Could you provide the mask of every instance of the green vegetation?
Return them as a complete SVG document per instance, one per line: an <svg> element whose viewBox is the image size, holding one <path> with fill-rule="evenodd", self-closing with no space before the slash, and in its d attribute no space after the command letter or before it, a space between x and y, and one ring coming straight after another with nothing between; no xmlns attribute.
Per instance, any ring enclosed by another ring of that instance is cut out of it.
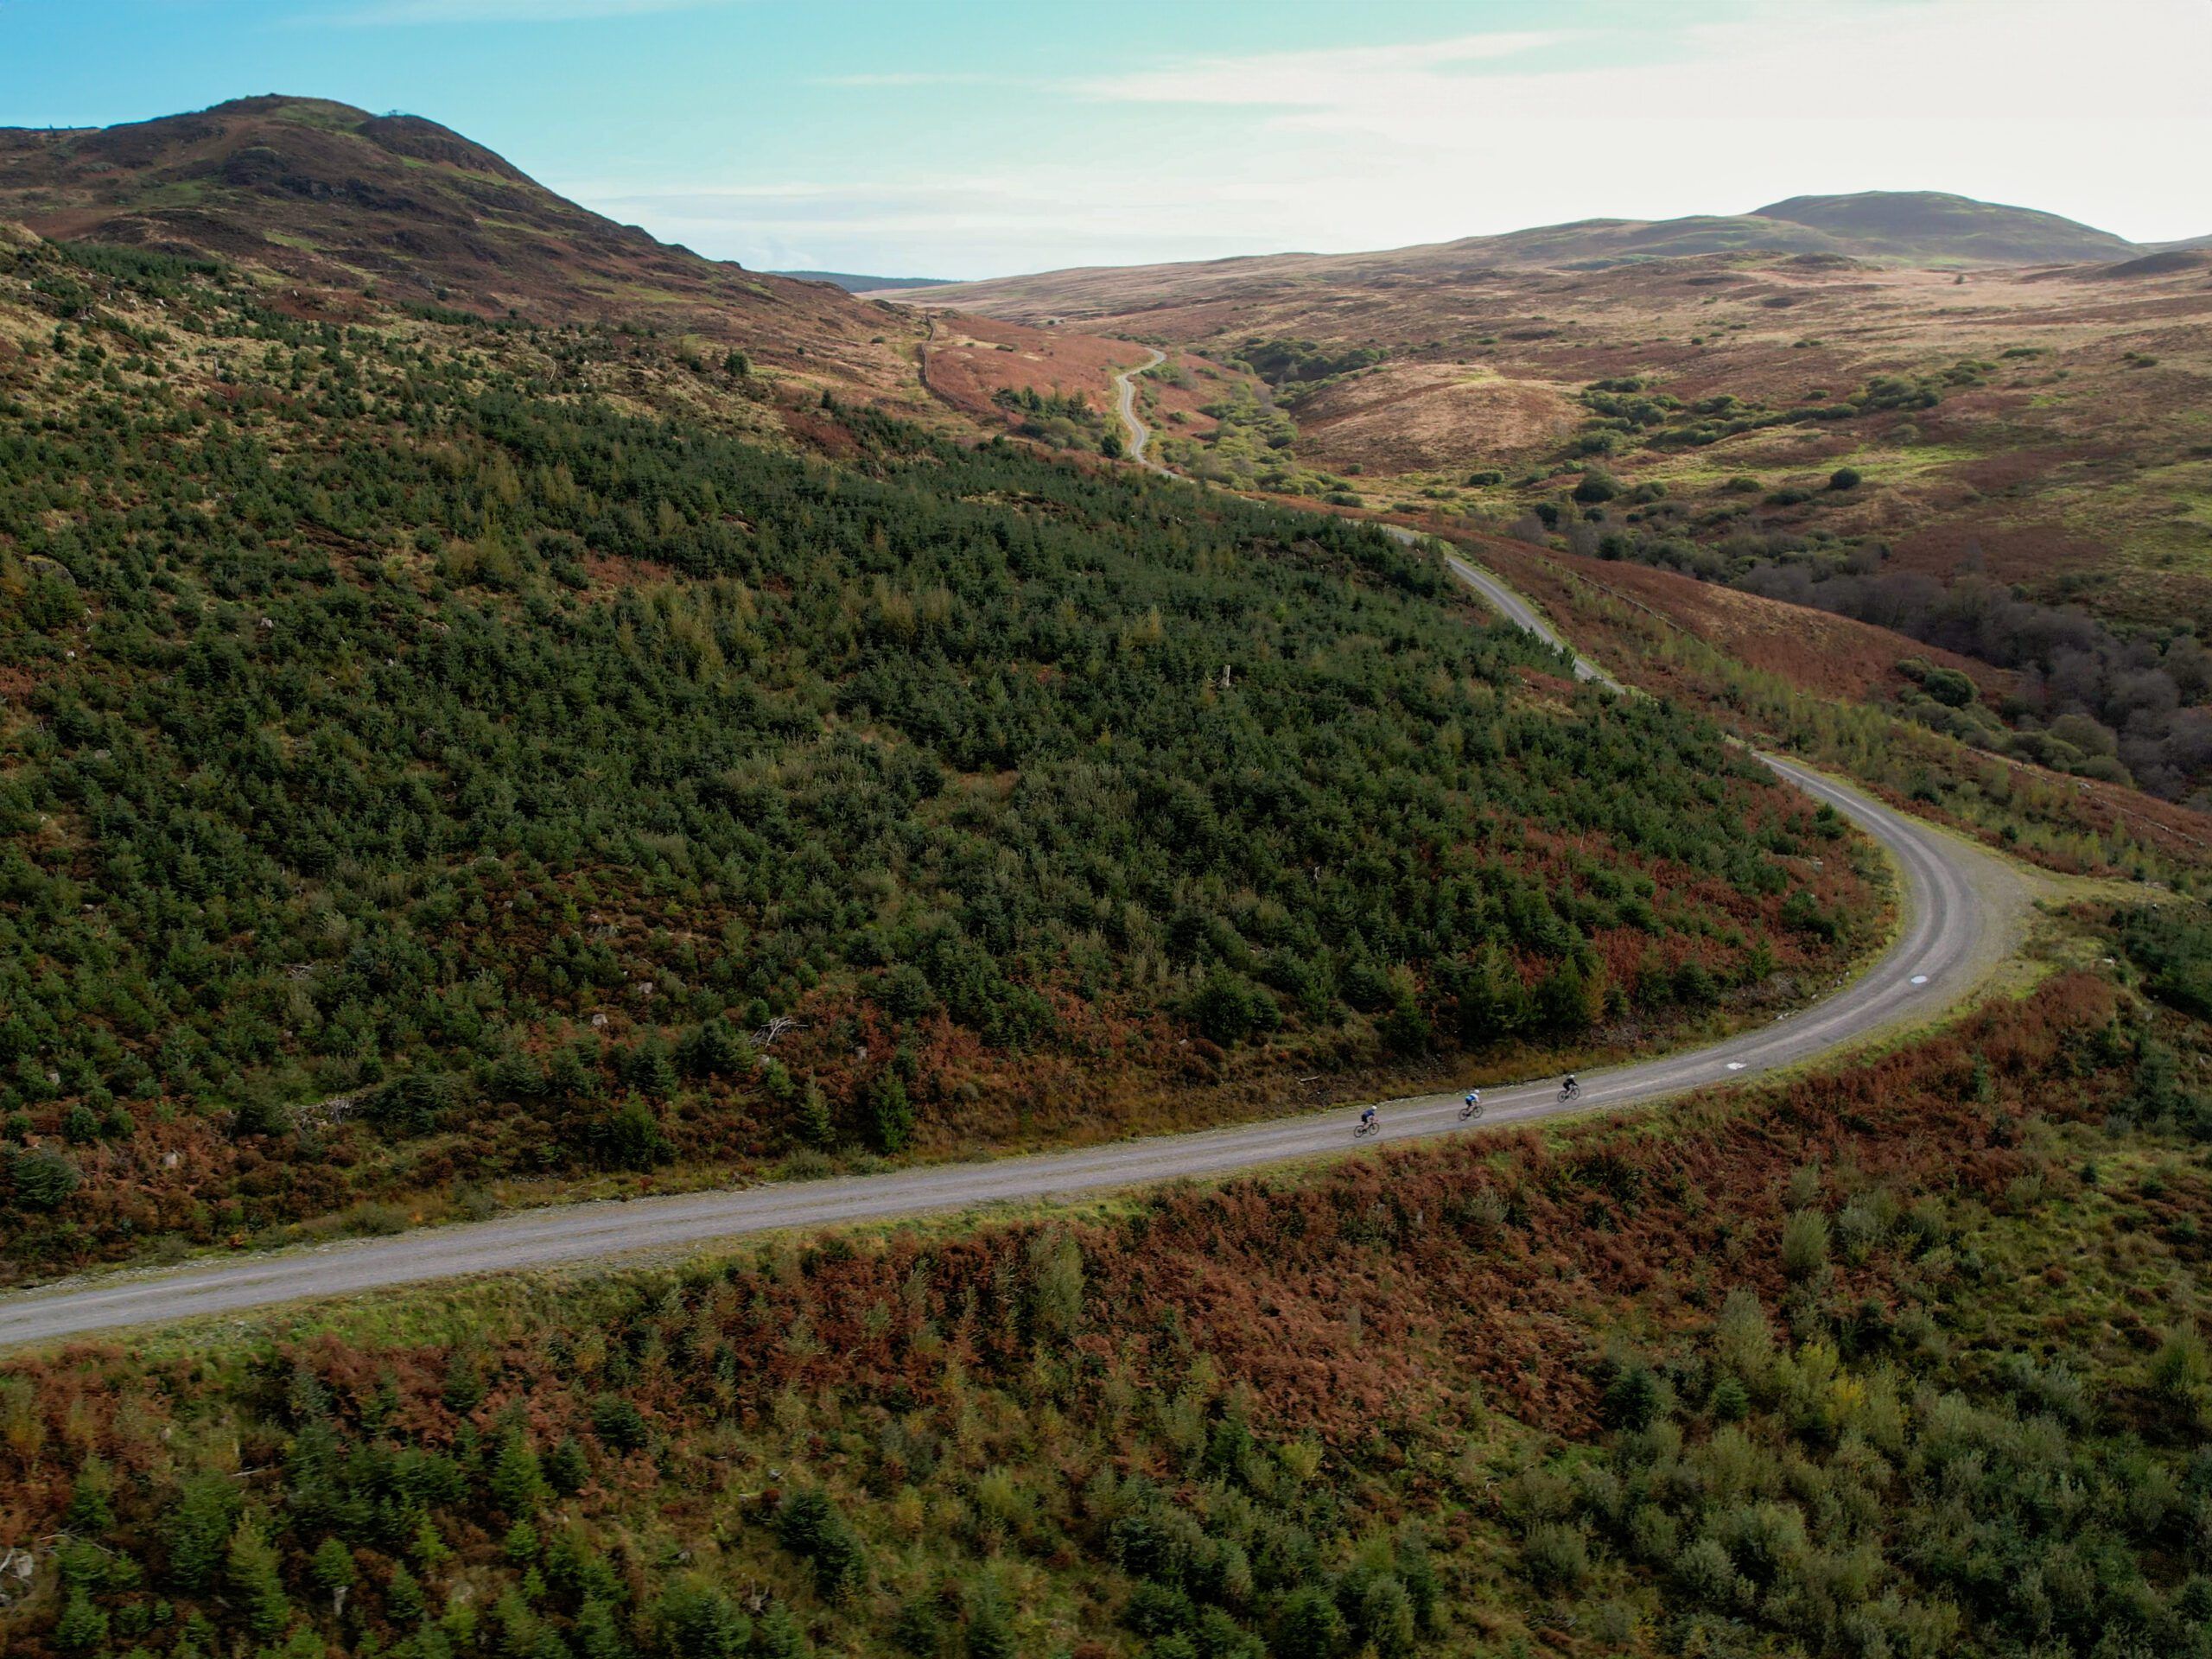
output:
<svg viewBox="0 0 2212 1659"><path fill-rule="evenodd" d="M1980 359L1961 359L1938 373L1913 376L1876 376L1844 398L1805 403L1778 410L1722 392L1688 404L1635 376L1594 381L1580 393L1580 402L1592 413L1566 446L1568 455L1606 454L1638 448L1702 448L1746 432L1775 426L1847 420L1871 413L1933 408L1950 389L1982 385L1997 365Z"/></svg>
<svg viewBox="0 0 2212 1659"><path fill-rule="evenodd" d="M1287 408L1264 389L1242 379L1229 382L1220 397L1203 406L1203 412L1215 419L1216 429L1200 437L1161 434L1162 452L1171 465L1188 476L1238 489L1325 499L1337 505L1357 505L1356 498L1340 500L1351 488L1344 479L1306 467L1295 454L1296 426Z"/></svg>
<svg viewBox="0 0 2212 1659"><path fill-rule="evenodd" d="M1236 348L1232 364L1249 369L1274 387L1310 388L1386 360L1390 353L1378 346L1324 346L1308 339L1277 338L1248 340Z"/></svg>
<svg viewBox="0 0 2212 1659"><path fill-rule="evenodd" d="M2202 1253L2212 1198L2203 1165L2205 1027L2106 980L2071 974L1858 1072L1678 1109L1662 1122L1582 1123L1548 1141L1473 1137L1308 1173L1155 1193L1091 1218L772 1245L681 1272L450 1293L406 1310L365 1307L169 1359L169 1342L0 1364L0 1516L40 1552L33 1592L0 1610L0 1632L23 1651L626 1659L854 1651L1159 1659L1564 1651L1805 1656L2203 1654L2212 1599ZM2212 976L2203 929L2142 915L2090 918L2101 949L2121 935Z"/></svg>
<svg viewBox="0 0 2212 1659"><path fill-rule="evenodd" d="M2212 893L2205 843L2194 829L2124 810L2069 781L1994 759L1942 728L1957 709L1948 701L1973 685L1968 677L1907 658L1898 665L1916 683L1897 709L1818 696L1781 674L1750 666L1645 609L1631 607L1571 575L1562 579L1558 598L1570 632L1639 683L1711 713L1743 735L1784 748L1914 804L1916 809L2055 869L2159 882L2197 895Z"/></svg>
<svg viewBox="0 0 2212 1659"><path fill-rule="evenodd" d="M995 404L1020 416L1017 429L1020 435L1052 444L1056 448L1101 449L1109 435L1114 441L1113 454L1120 452L1119 433L1110 431L1109 414L1093 407L1082 391L1040 393L1033 388L1001 388L992 396Z"/></svg>
<svg viewBox="0 0 2212 1659"><path fill-rule="evenodd" d="M129 1252L162 1233L208 1241L463 1181L950 1147L1141 1109L1238 1071L1409 1065L1434 1052L1580 1040L1599 1018L1683 1018L1668 975L1691 957L1733 994L1850 949L1781 921L1786 900L1874 918L1849 861L1811 856L1835 830L1727 753L1712 727L1657 705L1543 707L1520 691L1522 671L1555 665L1522 636L1468 626L1433 561L1356 525L1070 472L1004 443L965 450L835 406L785 410L833 431L849 461L830 466L593 396L602 364L657 363L684 399L718 386L748 421L773 391L616 333L303 324L210 285L177 298L162 342L87 317L9 363L0 467L0 671L13 687L0 746L0 1092L11 1272ZM1056 1083L1043 1103L1003 1058Z"/></svg>
<svg viewBox="0 0 2212 1659"><path fill-rule="evenodd" d="M2191 628L2168 626L2154 632L2115 629L2076 606L2048 604L1974 574L1942 585L1921 572L1885 569L1891 550L1876 539L1735 524L1732 506L1701 520L1695 504L1644 485L1628 494L1618 516L1610 506L1622 489L1609 474L1586 470L1571 495L1582 517L1562 524L1570 551L1633 561L1864 620L2012 672L2015 689L1993 709L1964 699L1907 694L1900 706L1916 719L1979 747L2082 776L2133 785L2163 798L2199 804L2212 801L2212 656ZM1822 499L1808 490L1784 489L1767 494L1765 505L1792 508ZM1829 478L1826 498L1853 494L1865 481L1847 467ZM1757 480L1738 479L1724 486L1728 493L1757 492ZM1563 523L1558 504L1541 501L1552 524Z"/></svg>

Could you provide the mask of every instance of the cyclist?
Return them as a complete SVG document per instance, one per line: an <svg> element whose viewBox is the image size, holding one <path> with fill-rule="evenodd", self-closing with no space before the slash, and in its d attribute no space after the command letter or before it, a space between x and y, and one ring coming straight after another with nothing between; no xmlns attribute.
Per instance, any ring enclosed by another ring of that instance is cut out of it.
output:
<svg viewBox="0 0 2212 1659"><path fill-rule="evenodd" d="M1469 1090L1465 1098L1461 1116L1463 1119L1478 1116L1482 1110L1482 1100L1479 1088Z"/></svg>
<svg viewBox="0 0 2212 1659"><path fill-rule="evenodd" d="M1372 1103L1363 1109L1360 1116L1359 1122L1362 1129L1371 1130L1376 1127L1377 1121L1377 1109Z"/></svg>
<svg viewBox="0 0 2212 1659"><path fill-rule="evenodd" d="M1579 1096L1580 1087L1578 1081L1573 1074L1569 1074L1565 1077L1562 1085L1561 1092L1562 1098L1571 1099Z"/></svg>

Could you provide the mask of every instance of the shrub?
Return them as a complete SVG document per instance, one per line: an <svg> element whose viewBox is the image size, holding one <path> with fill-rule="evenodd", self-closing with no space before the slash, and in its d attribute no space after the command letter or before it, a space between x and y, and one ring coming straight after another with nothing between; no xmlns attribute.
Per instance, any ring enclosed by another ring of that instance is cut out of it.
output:
<svg viewBox="0 0 2212 1659"><path fill-rule="evenodd" d="M1693 1601L1713 1606L1726 1606L1739 1598L1739 1580L1727 1548L1714 1538L1700 1538L1683 1548L1674 1563L1674 1577L1683 1593Z"/></svg>
<svg viewBox="0 0 2212 1659"><path fill-rule="evenodd" d="M1611 475L1600 468L1590 467L1585 471L1573 492L1573 498L1579 505L1593 505L1611 501L1621 493L1621 486Z"/></svg>
<svg viewBox="0 0 2212 1659"><path fill-rule="evenodd" d="M1784 1272L1791 1280L1802 1282L1814 1278L1827 1264L1829 1243L1829 1226L1827 1217L1819 1210L1805 1209L1795 1211L1786 1219L1782 1231L1781 1258Z"/></svg>
<svg viewBox="0 0 2212 1659"><path fill-rule="evenodd" d="M512 1433L503 1437L488 1478L488 1489L494 1501L508 1516L519 1517L533 1512L543 1500L547 1489L538 1459L522 1434Z"/></svg>
<svg viewBox="0 0 2212 1659"><path fill-rule="evenodd" d="M577 1138L595 1163L608 1168L643 1171L671 1160L676 1151L649 1104L632 1095L618 1103L611 1111L587 1121Z"/></svg>
<svg viewBox="0 0 2212 1659"><path fill-rule="evenodd" d="M1573 1593L1589 1575L1590 1565L1586 1540L1579 1528L1561 1522L1546 1522L1531 1529L1522 1548L1522 1567L1529 1580L1540 1591L1557 1594Z"/></svg>
<svg viewBox="0 0 2212 1659"><path fill-rule="evenodd" d="M1349 1630L1332 1599L1319 1587L1309 1585L1294 1592L1285 1602L1277 1619L1271 1650L1281 1659L1336 1659L1348 1641Z"/></svg>
<svg viewBox="0 0 2212 1659"><path fill-rule="evenodd" d="M178 1587L194 1592L211 1587L242 1503L238 1494L228 1478L219 1475L200 1475L188 1480L163 1522L162 1531L167 1549L168 1576Z"/></svg>
<svg viewBox="0 0 2212 1659"><path fill-rule="evenodd" d="M241 1516L228 1543L225 1573L226 1586L234 1604L241 1608L246 1629L264 1638L280 1633L290 1621L290 1608L282 1584L277 1554L252 1516Z"/></svg>
<svg viewBox="0 0 2212 1659"><path fill-rule="evenodd" d="M1281 1014L1274 1000L1265 990L1240 976L1224 969L1210 972L1183 1004L1183 1016L1199 1034L1220 1046L1231 1046L1250 1036L1274 1030L1281 1024Z"/></svg>
<svg viewBox="0 0 2212 1659"><path fill-rule="evenodd" d="M1635 1431L1644 1429L1662 1413L1665 1402L1663 1384L1651 1369L1638 1361L1621 1367L1606 1388L1601 1399L1601 1414L1610 1427Z"/></svg>
<svg viewBox="0 0 2212 1659"><path fill-rule="evenodd" d="M916 1117L904 1082L895 1071L885 1069L869 1084L867 1096L870 1133L878 1149L889 1155L904 1151L911 1142Z"/></svg>
<svg viewBox="0 0 2212 1659"><path fill-rule="evenodd" d="M582 1448L572 1437L558 1443L543 1460L543 1473L550 1490L561 1496L572 1496L581 1490L589 1479L589 1466Z"/></svg>
<svg viewBox="0 0 2212 1659"><path fill-rule="evenodd" d="M819 1085L810 1081L805 1084L793 1109L792 1131L795 1138L804 1147L817 1152L827 1152L836 1146L838 1135L827 1096Z"/></svg>
<svg viewBox="0 0 2212 1659"><path fill-rule="evenodd" d="M235 1109L230 1129L233 1137L277 1136L289 1133L296 1124L291 1111L267 1084L251 1089Z"/></svg>
<svg viewBox="0 0 2212 1659"><path fill-rule="evenodd" d="M1838 469L1831 474L1828 484L1829 488L1834 491L1847 491L1857 487L1863 480L1862 475L1854 468L1845 467Z"/></svg>
<svg viewBox="0 0 2212 1659"><path fill-rule="evenodd" d="M60 1618L53 1628L52 1639L55 1646L66 1651L79 1651L101 1646L106 1641L110 1628L110 1615L92 1602L83 1585L71 1586Z"/></svg>
<svg viewBox="0 0 2212 1659"><path fill-rule="evenodd" d="M699 1583L682 1580L668 1588L657 1605L654 1617L668 1651L684 1659L736 1659L752 1639L750 1622L718 1589Z"/></svg>
<svg viewBox="0 0 2212 1659"><path fill-rule="evenodd" d="M1962 671L1946 667L1929 667L1922 678L1923 687L1935 701L1952 708L1965 708L1975 702L1980 692L1973 679Z"/></svg>
<svg viewBox="0 0 2212 1659"><path fill-rule="evenodd" d="M589 1416L595 1434L604 1445L620 1453L643 1449L648 1440L647 1426L635 1404L623 1395L602 1395L593 1402Z"/></svg>
<svg viewBox="0 0 2212 1659"><path fill-rule="evenodd" d="M334 1595L339 1591L351 1588L357 1582L358 1572L353 1553L340 1538L334 1537L325 1538L311 1557L308 1576L317 1587Z"/></svg>
<svg viewBox="0 0 2212 1659"><path fill-rule="evenodd" d="M2169 1333L2151 1361L2150 1374L2154 1387L2168 1402L2177 1406L2193 1404L2212 1377L2212 1363L2202 1339L2192 1330L2178 1329Z"/></svg>
<svg viewBox="0 0 2212 1659"><path fill-rule="evenodd" d="M778 1507L772 1526L784 1547L810 1563L817 1592L826 1599L840 1599L856 1590L866 1572L863 1546L842 1513L825 1492L816 1487L788 1493Z"/></svg>
<svg viewBox="0 0 2212 1659"><path fill-rule="evenodd" d="M1750 1408L1750 1397L1744 1383L1734 1376L1723 1376L1714 1386L1708 1403L1714 1421L1726 1423L1739 1421L1745 1418Z"/></svg>
<svg viewBox="0 0 2212 1659"><path fill-rule="evenodd" d="M10 1166L16 1202L29 1210L54 1211L79 1187L83 1179L75 1165L60 1154L44 1147L20 1150L14 1154Z"/></svg>
<svg viewBox="0 0 2212 1659"><path fill-rule="evenodd" d="M361 1103L362 1116L386 1134L404 1136L426 1133L439 1127L458 1102L460 1090L456 1079L439 1073L409 1072L373 1090Z"/></svg>
<svg viewBox="0 0 2212 1659"><path fill-rule="evenodd" d="M1835 1230L1847 1257L1855 1262L1863 1262L1869 1252L1882 1242L1889 1230L1889 1221L1875 1205L1861 1198L1847 1205L1836 1218Z"/></svg>

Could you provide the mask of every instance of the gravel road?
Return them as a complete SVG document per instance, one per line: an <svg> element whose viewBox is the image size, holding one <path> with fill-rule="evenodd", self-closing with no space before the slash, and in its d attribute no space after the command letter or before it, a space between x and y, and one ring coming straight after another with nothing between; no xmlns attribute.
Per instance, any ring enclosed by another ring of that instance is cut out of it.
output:
<svg viewBox="0 0 2212 1659"><path fill-rule="evenodd" d="M1165 353L1155 348L1148 348L1152 352L1147 362L1115 374L1118 414L1128 434L1125 456L1152 471L1170 476L1179 476L1172 469L1147 456L1147 450L1153 433L1136 413L1135 377L1165 361Z"/></svg>
<svg viewBox="0 0 2212 1659"><path fill-rule="evenodd" d="M249 1256L185 1268L121 1272L0 1298L0 1346L47 1343L157 1323L251 1313L302 1299L347 1296L518 1269L598 1265L640 1252L669 1253L773 1230L826 1227L1009 1203L1068 1199L1176 1178L1217 1176L1324 1154L1362 1155L1409 1140L1464 1131L1455 1091L1382 1103L1379 1135L1354 1141L1354 1110L1344 1107L1201 1133L1145 1138L1068 1151L840 1179L562 1206L484 1222ZM2003 861L1790 760L1762 757L1781 777L1853 819L1892 853L1903 874L1904 925L1894 943L1866 974L1808 1007L1714 1046L1583 1074L1580 1099L1562 1103L1553 1079L1485 1090L1484 1128L1580 1110L1638 1104L1813 1060L1962 1000L2013 947L2025 888ZM1559 643L1533 607L1488 573L1455 557L1450 568L1511 621ZM1613 685L1599 668L1577 659L1580 677Z"/></svg>

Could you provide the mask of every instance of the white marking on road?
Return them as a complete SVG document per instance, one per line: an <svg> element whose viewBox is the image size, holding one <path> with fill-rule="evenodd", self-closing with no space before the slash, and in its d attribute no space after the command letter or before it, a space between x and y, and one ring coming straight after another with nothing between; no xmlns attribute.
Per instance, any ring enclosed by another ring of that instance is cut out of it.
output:
<svg viewBox="0 0 2212 1659"><path fill-rule="evenodd" d="M1915 985L1923 985L1929 982L1929 976L1925 975L1917 975L1912 976L1910 982Z"/></svg>

